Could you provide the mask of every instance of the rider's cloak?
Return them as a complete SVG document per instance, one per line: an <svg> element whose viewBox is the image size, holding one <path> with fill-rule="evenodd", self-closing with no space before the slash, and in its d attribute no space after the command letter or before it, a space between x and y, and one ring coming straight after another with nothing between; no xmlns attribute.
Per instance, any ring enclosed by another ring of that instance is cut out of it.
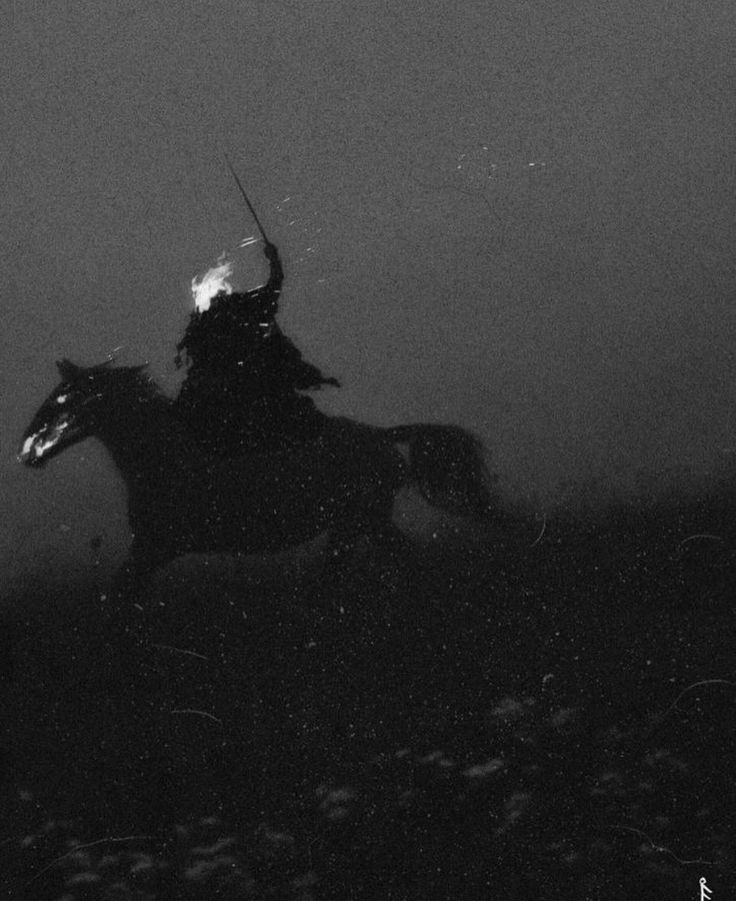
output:
<svg viewBox="0 0 736 901"><path fill-rule="evenodd" d="M275 322L284 275L276 246L267 243L264 250L271 266L268 283L249 292L215 295L208 310L193 312L183 338L178 345L177 366L181 366L183 354L189 364L187 374L174 405L177 412L186 422L195 438L209 450L220 453L241 450L267 450L311 437L321 428L324 419L311 398L298 392L340 383L336 379L327 377L314 365L304 360L301 353Z"/></svg>

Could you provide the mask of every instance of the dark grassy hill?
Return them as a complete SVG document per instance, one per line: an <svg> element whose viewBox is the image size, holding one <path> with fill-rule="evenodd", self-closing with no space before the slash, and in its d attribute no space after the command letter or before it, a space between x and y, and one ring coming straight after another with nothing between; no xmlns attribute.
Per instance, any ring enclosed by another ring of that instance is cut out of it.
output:
<svg viewBox="0 0 736 901"><path fill-rule="evenodd" d="M431 549L395 556L368 547L339 578L279 578L213 558L195 558L172 565L128 611L111 611L91 588L81 586L16 607L5 632L8 649L3 699L5 771L0 842L0 897L43 899L201 898L462 899L696 897L704 875L716 901L736 891L734 772L736 685L733 618L734 544L730 494L717 488L706 494L613 506L578 517L551 517L540 540L493 541L472 551Z"/></svg>

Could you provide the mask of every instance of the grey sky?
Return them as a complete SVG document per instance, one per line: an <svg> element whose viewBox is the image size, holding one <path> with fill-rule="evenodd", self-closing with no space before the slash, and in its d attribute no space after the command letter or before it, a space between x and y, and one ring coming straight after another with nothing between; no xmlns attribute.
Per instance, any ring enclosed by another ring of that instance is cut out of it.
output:
<svg viewBox="0 0 736 901"><path fill-rule="evenodd" d="M175 391L174 350L190 308L189 279L253 229L221 157L230 154L284 259L287 277L280 321L308 356L346 386L320 401L328 408L385 424L420 419L455 421L477 430L489 444L491 463L516 490L547 495L562 481L600 476L623 484L631 467L652 469L717 460L733 438L735 68L736 11L727 0L572 2L336 2L74 2L5 4L3 14L0 261L3 326L0 456L4 514L0 542L3 568L11 582L38 565L90 564L89 538L103 531L110 559L119 557L126 533L121 487L102 449L89 442L68 451L41 473L24 471L13 461L19 434L56 379L55 357L93 364L124 343L123 363L149 359L160 382ZM266 268L257 248L253 256L254 285Z"/></svg>

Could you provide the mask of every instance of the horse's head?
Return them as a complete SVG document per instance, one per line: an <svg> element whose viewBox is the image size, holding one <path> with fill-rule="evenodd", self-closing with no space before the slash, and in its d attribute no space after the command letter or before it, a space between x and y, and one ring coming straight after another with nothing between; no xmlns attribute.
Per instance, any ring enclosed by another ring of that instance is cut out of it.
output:
<svg viewBox="0 0 736 901"><path fill-rule="evenodd" d="M41 466L63 450L88 437L97 433L111 410L122 386L129 395L132 382L142 385L144 381L139 372L146 367L112 367L111 361L92 367L81 367L65 359L56 363L62 380L40 407L23 436L18 456L18 461L30 466Z"/></svg>

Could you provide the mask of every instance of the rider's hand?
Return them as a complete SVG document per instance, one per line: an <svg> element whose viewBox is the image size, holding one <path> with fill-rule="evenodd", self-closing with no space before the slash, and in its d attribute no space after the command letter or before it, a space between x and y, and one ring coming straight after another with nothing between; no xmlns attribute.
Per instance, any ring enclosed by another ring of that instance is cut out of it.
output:
<svg viewBox="0 0 736 901"><path fill-rule="evenodd" d="M271 262L278 261L278 251L276 246L270 242L266 242L264 246L264 253L267 259Z"/></svg>

